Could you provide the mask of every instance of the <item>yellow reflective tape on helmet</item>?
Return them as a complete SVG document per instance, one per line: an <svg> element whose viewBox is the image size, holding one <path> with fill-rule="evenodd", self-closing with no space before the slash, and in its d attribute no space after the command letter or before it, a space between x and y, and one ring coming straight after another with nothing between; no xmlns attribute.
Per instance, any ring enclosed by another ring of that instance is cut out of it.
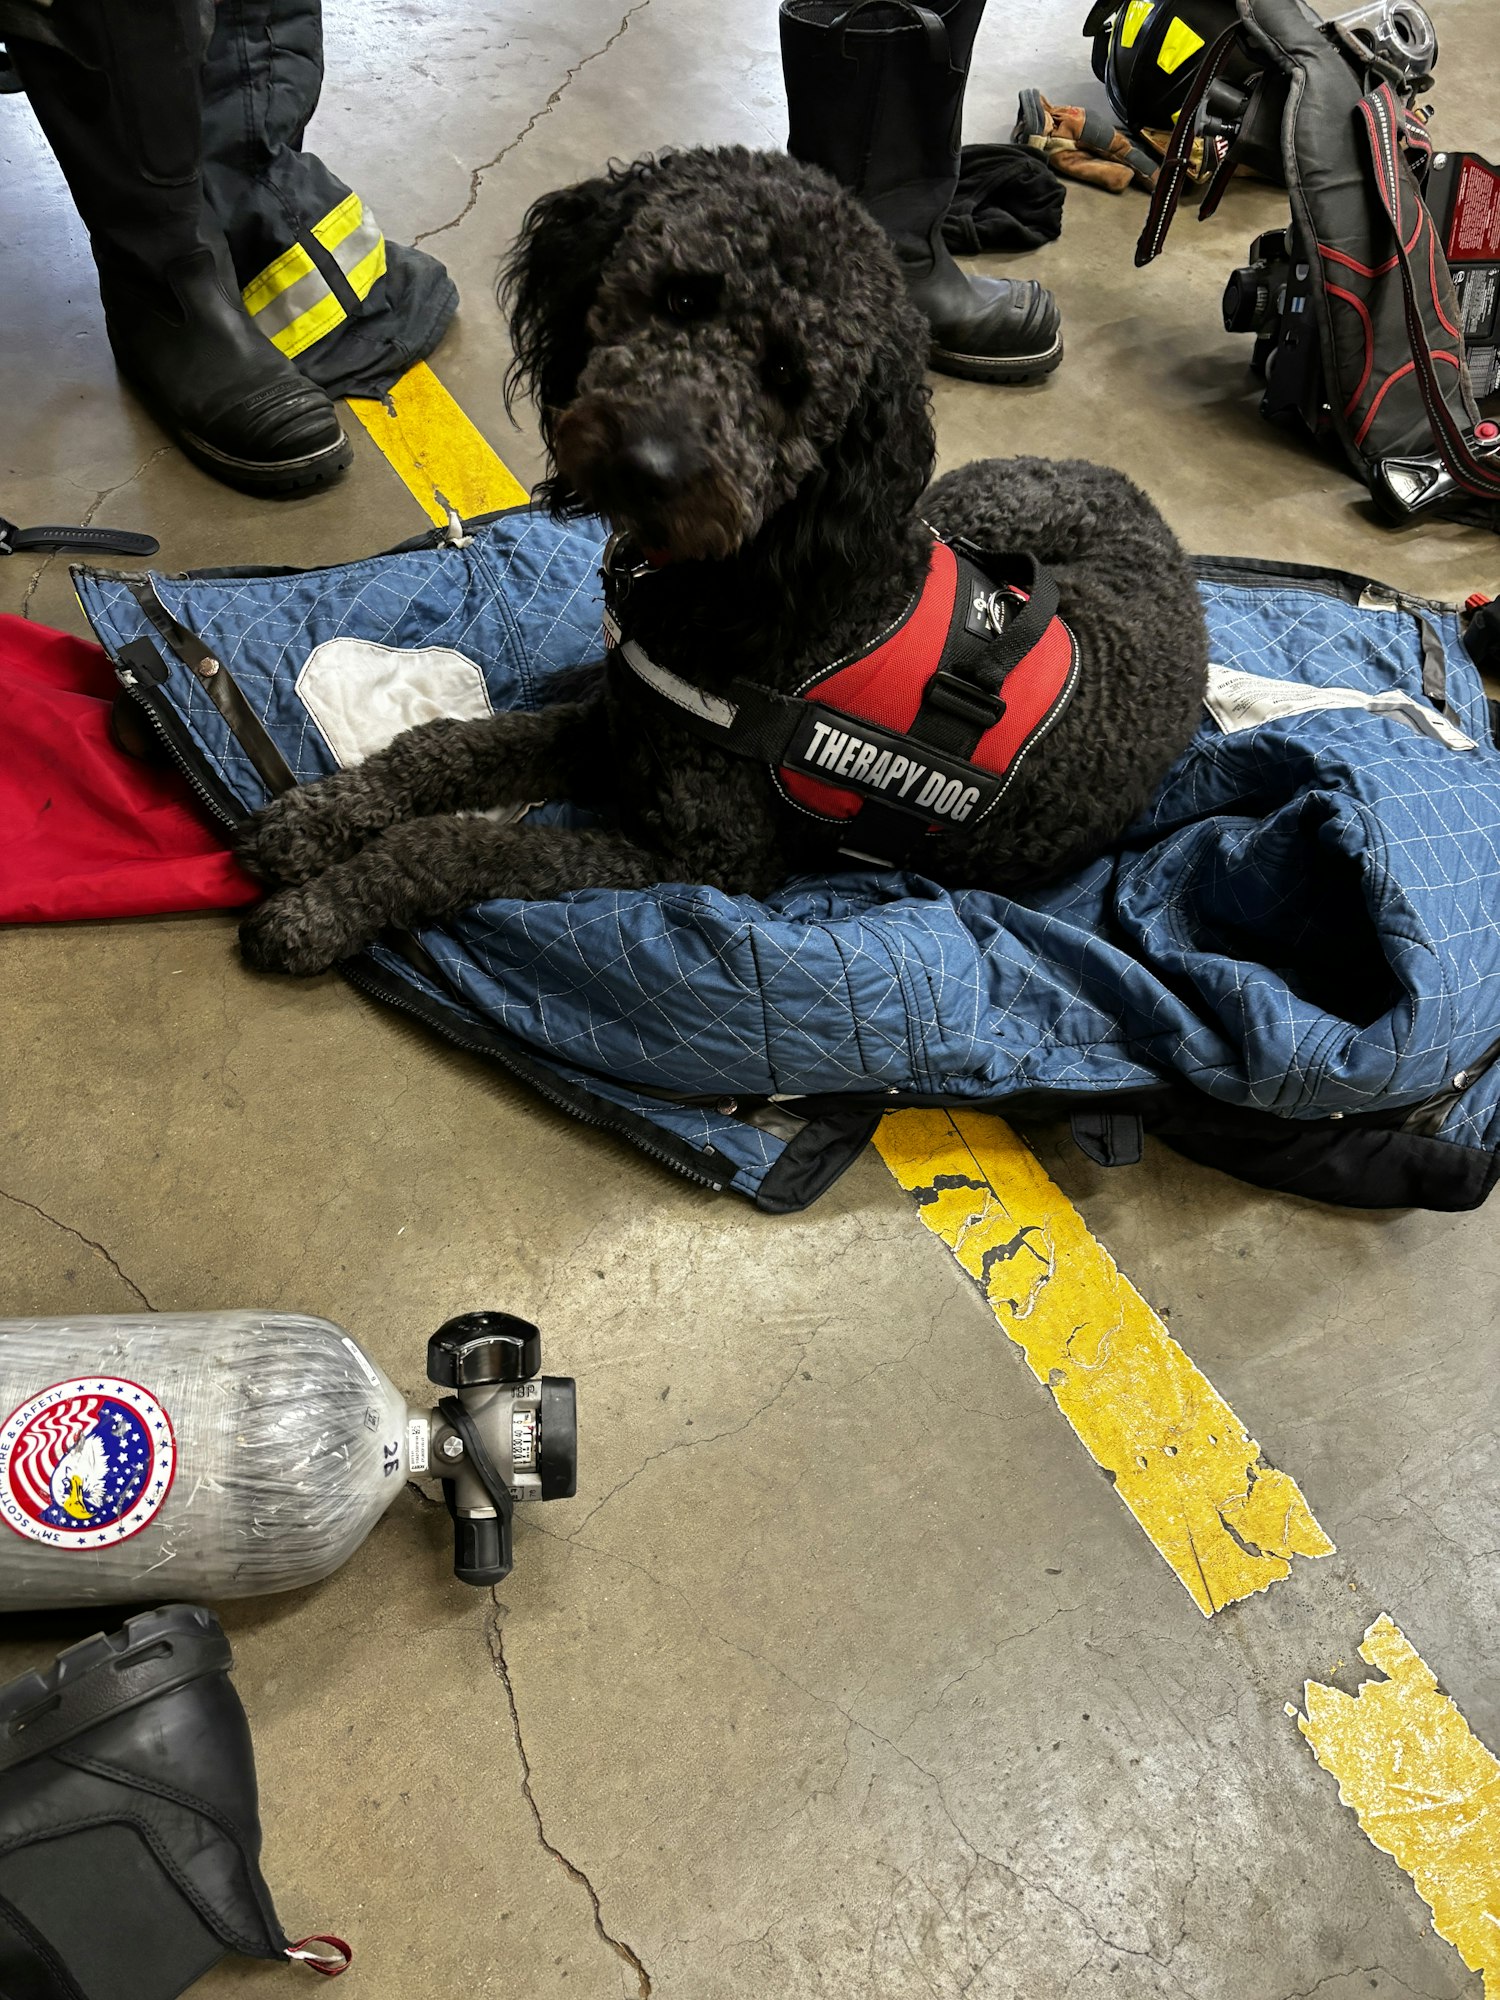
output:
<svg viewBox="0 0 1500 2000"><path fill-rule="evenodd" d="M1125 12L1120 34L1120 46L1127 49L1133 46L1141 30L1153 12L1155 0L1131 0Z"/></svg>
<svg viewBox="0 0 1500 2000"><path fill-rule="evenodd" d="M1170 75L1204 47L1204 38L1193 30L1184 19L1176 18L1170 23L1157 56L1158 67Z"/></svg>

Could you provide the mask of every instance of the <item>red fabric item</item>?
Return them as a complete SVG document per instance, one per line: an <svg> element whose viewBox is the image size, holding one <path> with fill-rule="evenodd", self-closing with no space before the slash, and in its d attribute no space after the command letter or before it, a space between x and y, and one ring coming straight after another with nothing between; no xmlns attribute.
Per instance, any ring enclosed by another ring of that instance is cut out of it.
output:
<svg viewBox="0 0 1500 2000"><path fill-rule="evenodd" d="M118 683L101 647L15 616L0 616L0 922L21 923L155 914L248 904L263 893L224 847L222 831L208 823L180 774L133 759L112 744L107 726Z"/></svg>
<svg viewBox="0 0 1500 2000"><path fill-rule="evenodd" d="M929 573L918 600L896 631L876 649L800 691L804 697L895 732L909 732L940 658L953 615L958 575L957 559L951 547L935 541ZM1054 617L1038 642L1004 680L1005 714L980 737L969 761L988 772L1002 776L1060 694L1072 665L1074 641L1060 618ZM793 798L812 810L837 819L853 818L863 803L861 795L783 768L779 780Z"/></svg>

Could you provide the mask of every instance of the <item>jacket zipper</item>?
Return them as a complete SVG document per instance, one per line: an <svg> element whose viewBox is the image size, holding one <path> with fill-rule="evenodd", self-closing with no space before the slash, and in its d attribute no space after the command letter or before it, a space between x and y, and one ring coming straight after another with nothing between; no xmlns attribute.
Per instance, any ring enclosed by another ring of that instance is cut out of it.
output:
<svg viewBox="0 0 1500 2000"><path fill-rule="evenodd" d="M124 690L147 716L157 737L164 745L174 766L215 821L229 829L235 829L240 823L206 787L184 751L180 747L157 711L149 694L137 685L128 685Z"/></svg>
<svg viewBox="0 0 1500 2000"><path fill-rule="evenodd" d="M1460 608L1455 602L1425 598L1349 571L1318 571L1315 566L1293 565L1283 568L1263 563L1261 558L1189 557L1199 581L1245 586L1250 585L1284 587L1332 597L1355 608L1418 612L1434 615L1449 615Z"/></svg>
<svg viewBox="0 0 1500 2000"><path fill-rule="evenodd" d="M1357 608L1391 611L1415 617L1423 615L1432 616L1451 615L1462 608L1457 604L1414 595L1373 580L1364 587Z"/></svg>
<svg viewBox="0 0 1500 2000"><path fill-rule="evenodd" d="M684 1178L720 1194L727 1184L683 1162L677 1155L642 1138L606 1113L589 1113L493 1045L467 1035L438 1014L394 992L360 968L358 960L341 963L338 970L355 987L375 999L413 1017L461 1049L492 1060L550 1104L588 1126L614 1131L643 1153L672 1169Z"/></svg>

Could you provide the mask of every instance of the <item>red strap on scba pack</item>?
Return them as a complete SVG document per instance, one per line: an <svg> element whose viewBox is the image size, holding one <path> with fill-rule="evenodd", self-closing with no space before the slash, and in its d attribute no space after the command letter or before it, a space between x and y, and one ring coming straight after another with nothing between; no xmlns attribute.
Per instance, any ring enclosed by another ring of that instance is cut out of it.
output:
<svg viewBox="0 0 1500 2000"><path fill-rule="evenodd" d="M797 691L804 699L898 734L909 732L938 668L955 619L960 567L953 547L935 540L924 588L899 625L871 651L823 672ZM1037 642L1003 680L1003 714L980 737L967 761L991 776L1005 776L1052 713L1068 685L1075 658L1074 638L1060 617L1054 616ZM777 776L788 795L804 808L832 819L853 819L867 801L860 794L783 766ZM1014 600L1024 604L1027 593L1013 589ZM913 744L914 759L923 753Z"/></svg>

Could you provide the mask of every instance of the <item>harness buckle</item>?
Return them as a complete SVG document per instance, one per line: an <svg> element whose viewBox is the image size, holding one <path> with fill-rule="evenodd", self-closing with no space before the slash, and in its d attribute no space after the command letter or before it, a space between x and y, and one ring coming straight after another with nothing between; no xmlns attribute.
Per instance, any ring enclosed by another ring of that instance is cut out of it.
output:
<svg viewBox="0 0 1500 2000"><path fill-rule="evenodd" d="M945 669L939 669L928 683L923 702L924 708L938 710L972 727L992 728L1002 719L1006 711L1005 700L997 693L991 693Z"/></svg>

